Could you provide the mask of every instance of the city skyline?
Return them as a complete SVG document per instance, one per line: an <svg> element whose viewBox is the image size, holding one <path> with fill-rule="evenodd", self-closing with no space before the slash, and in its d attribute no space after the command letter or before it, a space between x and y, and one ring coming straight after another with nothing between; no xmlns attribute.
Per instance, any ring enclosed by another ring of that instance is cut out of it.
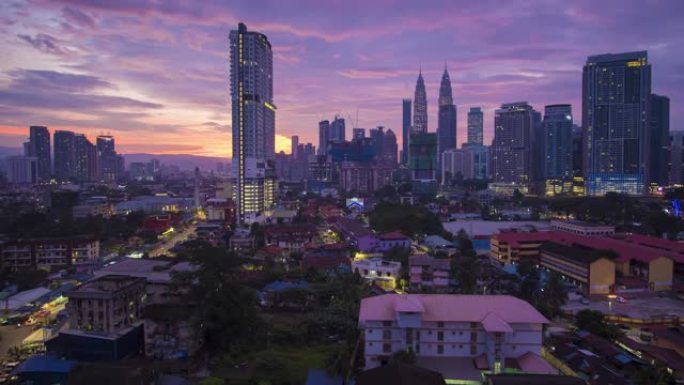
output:
<svg viewBox="0 0 684 385"><path fill-rule="evenodd" d="M394 5L390 13L386 4L366 4L368 13L329 27L331 16L346 10L341 6L308 5L314 17L303 17L285 4L275 3L270 7L258 7L239 2L230 8L209 2L193 8L175 4L162 7L145 2L111 6L83 1L53 2L30 1L0 5L0 29L6 54L0 62L0 144L20 148L29 125L47 125L53 135L56 130L78 131L92 138L106 131L116 136L121 152L184 153L230 157L231 153L227 55L228 33L239 20L268 35L274 46L275 103L278 107L276 150L289 152L291 135L298 135L301 143L317 143L318 122L338 114L347 120L350 132L358 109L359 126L368 129L381 125L399 133L402 126L400 99L412 97L420 65L426 85L429 131L436 131L439 83L445 60L449 68L455 105L463 111L483 106L485 145L491 143L495 109L503 103L525 99L539 111L547 104L571 103L577 121L581 121L581 67L590 55L647 50L654 69L652 92L670 97L673 123L684 118L679 102L684 89L682 46L683 27L676 22L684 4L674 1L661 1L655 6L620 6L620 15L614 13L616 2L575 4L531 2L516 5L464 4ZM458 115L458 146L466 141L466 112ZM672 131L684 128L673 124ZM486 27L496 23L495 31Z"/></svg>

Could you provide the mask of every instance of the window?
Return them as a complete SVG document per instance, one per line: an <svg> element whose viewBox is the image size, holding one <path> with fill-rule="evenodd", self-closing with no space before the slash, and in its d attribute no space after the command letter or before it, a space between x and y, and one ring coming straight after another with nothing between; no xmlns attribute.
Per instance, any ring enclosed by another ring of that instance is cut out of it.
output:
<svg viewBox="0 0 684 385"><path fill-rule="evenodd" d="M392 323L392 321L383 321L383 326L386 327L390 327Z"/></svg>
<svg viewBox="0 0 684 385"><path fill-rule="evenodd" d="M444 332L440 331L439 330L437 337L438 341L443 341L444 339Z"/></svg>
<svg viewBox="0 0 684 385"><path fill-rule="evenodd" d="M472 343L470 345L470 354L473 355L477 354L477 351L476 344Z"/></svg>
<svg viewBox="0 0 684 385"><path fill-rule="evenodd" d="M439 328L443 328L444 326L444 322L440 321L438 322L437 323L437 327Z"/></svg>
<svg viewBox="0 0 684 385"><path fill-rule="evenodd" d="M383 352L387 353L391 352L391 344L387 343L386 343L384 344L383 345Z"/></svg>
<svg viewBox="0 0 684 385"><path fill-rule="evenodd" d="M391 330L383 330L383 339L388 340L390 340L392 338L391 334Z"/></svg>
<svg viewBox="0 0 684 385"><path fill-rule="evenodd" d="M440 344L440 345L437 346L437 353L439 354L443 354L444 352L444 346Z"/></svg>

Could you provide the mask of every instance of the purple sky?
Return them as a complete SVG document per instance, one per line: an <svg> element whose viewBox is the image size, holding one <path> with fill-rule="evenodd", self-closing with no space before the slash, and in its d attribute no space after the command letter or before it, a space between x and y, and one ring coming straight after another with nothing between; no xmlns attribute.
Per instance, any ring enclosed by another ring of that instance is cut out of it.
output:
<svg viewBox="0 0 684 385"><path fill-rule="evenodd" d="M581 69L587 55L648 49L653 71L653 92L671 97L671 129L680 129L684 113L681 102L684 92L684 0L502 1L275 1L52 0L0 1L0 145L17 146L26 139L29 124L46 124L52 129L71 129L93 136L104 132L115 135L123 152L181 153L230 156L230 127L228 75L228 33L241 20L251 29L266 33L274 48L278 149L289 148L289 136L299 134L302 141L317 142L317 121L339 114L347 119L349 137L358 110L358 126L366 128L382 125L393 129L401 137L401 98L412 97L419 65L423 68L428 93L429 131L436 130L436 104L440 77L446 60L451 75L454 99L458 109L458 143L464 142L467 109L481 105L485 112L485 141L491 141L494 109L503 102L527 100L540 111L545 104L572 103L576 122L580 122Z"/></svg>

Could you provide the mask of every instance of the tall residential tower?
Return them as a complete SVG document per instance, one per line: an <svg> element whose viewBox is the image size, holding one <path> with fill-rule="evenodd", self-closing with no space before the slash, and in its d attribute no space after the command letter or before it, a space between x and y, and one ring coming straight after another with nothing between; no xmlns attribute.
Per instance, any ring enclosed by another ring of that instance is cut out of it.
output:
<svg viewBox="0 0 684 385"><path fill-rule="evenodd" d="M467 124L467 143L470 144L483 145L483 113L480 107L471 107L468 113Z"/></svg>
<svg viewBox="0 0 684 385"><path fill-rule="evenodd" d="M628 53L596 55L588 57L583 70L583 91L584 165L586 172L586 187L588 195L601 195L611 191L636 195L644 193L648 179L649 139L649 104L651 96L651 70L646 51Z"/></svg>
<svg viewBox="0 0 684 385"><path fill-rule="evenodd" d="M264 210L273 196L275 185L270 178L272 173L269 169L275 161L275 116L276 108L273 102L273 58L271 44L264 34L247 30L245 24L239 22L238 29L230 32L230 84L232 108L232 175L234 179L238 223L244 223L246 217L255 215Z"/></svg>

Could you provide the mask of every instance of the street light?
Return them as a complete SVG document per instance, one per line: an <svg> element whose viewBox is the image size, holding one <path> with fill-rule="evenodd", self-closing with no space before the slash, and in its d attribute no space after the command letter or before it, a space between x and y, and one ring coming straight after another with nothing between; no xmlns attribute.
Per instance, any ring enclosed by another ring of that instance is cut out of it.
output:
<svg viewBox="0 0 684 385"><path fill-rule="evenodd" d="M612 300L616 299L618 297L614 294L609 294L608 296L608 300L609 314L612 314Z"/></svg>

